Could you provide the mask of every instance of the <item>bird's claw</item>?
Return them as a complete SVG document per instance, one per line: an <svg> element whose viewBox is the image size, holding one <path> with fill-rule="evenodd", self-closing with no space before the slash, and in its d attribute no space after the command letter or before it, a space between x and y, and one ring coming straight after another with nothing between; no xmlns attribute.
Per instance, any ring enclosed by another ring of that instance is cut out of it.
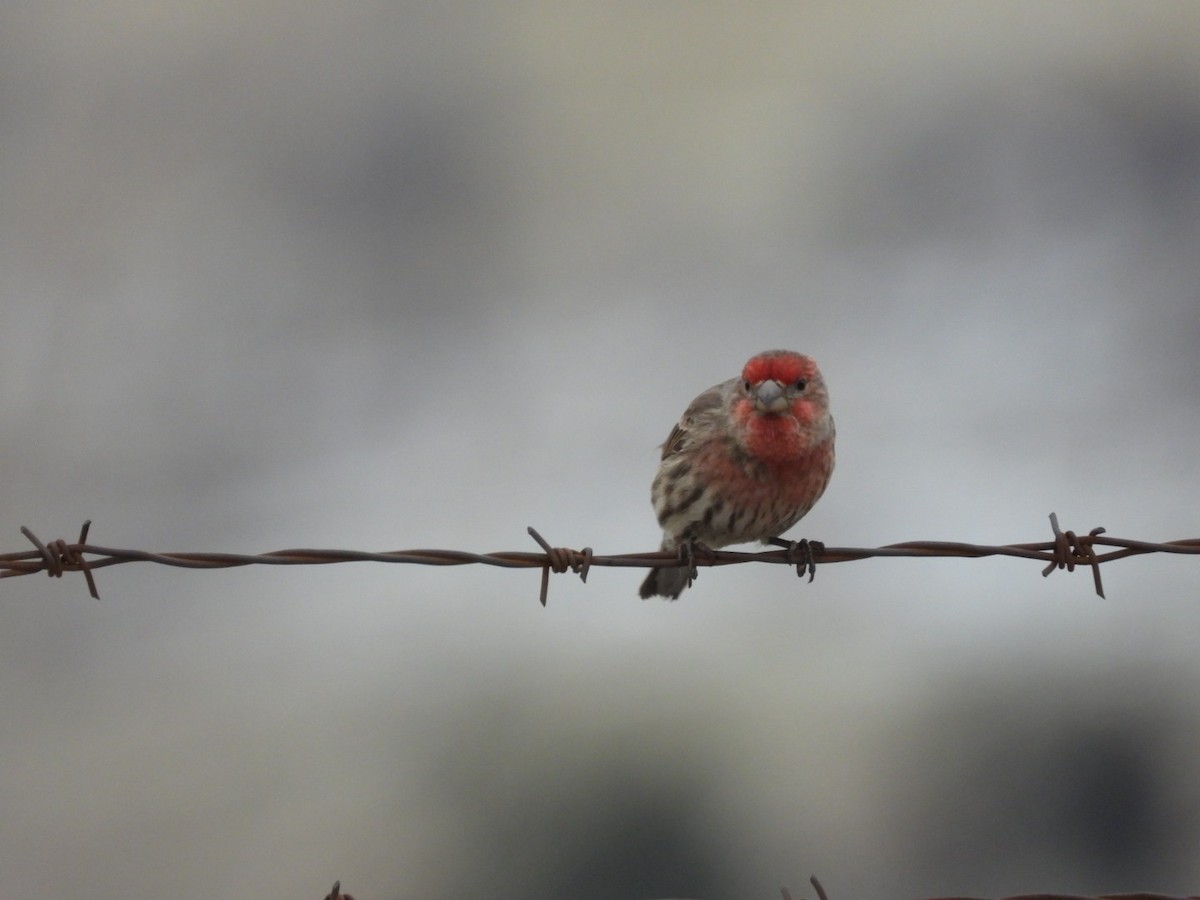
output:
<svg viewBox="0 0 1200 900"><path fill-rule="evenodd" d="M715 551L703 543L694 539L687 539L678 546L678 554L680 565L687 570L687 586L691 587L693 583L698 577L698 570L695 563L695 558L697 554L715 555Z"/></svg>
<svg viewBox="0 0 1200 900"><path fill-rule="evenodd" d="M814 580L816 567L815 556L825 553L825 546L823 542L804 539L793 541L775 538L770 541L785 548L787 562L797 566L797 576L802 577L808 573L810 583Z"/></svg>

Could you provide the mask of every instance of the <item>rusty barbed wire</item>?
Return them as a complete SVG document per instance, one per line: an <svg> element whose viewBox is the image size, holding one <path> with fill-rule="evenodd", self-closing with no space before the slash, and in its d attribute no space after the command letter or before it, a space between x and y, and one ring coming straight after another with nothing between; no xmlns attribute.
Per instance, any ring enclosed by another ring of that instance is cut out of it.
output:
<svg viewBox="0 0 1200 900"><path fill-rule="evenodd" d="M1200 900L1198 896L1179 897L1153 893L1136 892L1134 893L1091 895L1087 896L1077 895L1042 893L1010 896L999 900ZM340 881L334 883L331 891L323 900L354 900L353 896L340 892ZM816 876L810 876L809 883L813 886L818 900L830 900L827 892ZM983 900L983 898L967 896L937 897L932 900ZM779 889L783 900L793 900L793 896L786 886Z"/></svg>
<svg viewBox="0 0 1200 900"><path fill-rule="evenodd" d="M1153 893L1135 892L1133 893L1093 895L1078 895L1042 893L1011 896L1000 900L1200 900L1198 896L1179 897ZM340 892L340 882L335 882L331 891L323 900L355 900L350 895ZM809 883L813 886L818 900L830 900L827 892L816 876L810 876ZM967 896L937 897L932 900L983 900L983 898ZM794 900L786 886L779 889L783 900Z"/></svg>
<svg viewBox="0 0 1200 900"><path fill-rule="evenodd" d="M1135 893L1094 895L1085 896L1077 895L1042 893L1009 896L1000 900L1200 900L1196 896L1184 897L1176 897L1161 894ZM816 876L811 876L810 881L817 893L818 900L829 900L827 893ZM932 900L983 900L983 898L966 896L947 896L935 898ZM794 900L785 886L781 891L783 900Z"/></svg>
<svg viewBox="0 0 1200 900"><path fill-rule="evenodd" d="M478 564L509 568L541 569L540 603L546 606L550 574L570 571L585 581L592 566L641 568L687 566L693 579L699 568L751 563L794 565L799 575L813 575L816 564L840 563L880 557L969 558L1008 556L1045 562L1043 577L1058 569L1074 570L1077 565L1091 568L1096 594L1105 597L1100 572L1101 564L1132 556L1155 553L1200 554L1200 537L1159 543L1108 536L1103 528L1095 528L1085 534L1061 530L1055 513L1049 515L1053 536L1051 541L994 545L918 540L870 548L830 547L818 542L771 540L782 549L754 552L718 551L700 546L683 548L680 552L653 551L599 556L589 547L579 550L552 547L532 526L526 530L543 552L511 551L484 553L439 549L416 549L378 552L324 549L287 549L258 554L207 552L160 553L106 547L87 543L91 520L85 521L74 544L61 539L44 542L25 526L20 529L35 549L0 555L0 579L45 572L51 577L62 577L65 572L83 572L91 596L100 599L93 574L98 569L118 564L144 562L180 568L203 569L231 568L252 565L322 565L353 562L372 562L443 566ZM1115 548L1097 554L1097 546Z"/></svg>

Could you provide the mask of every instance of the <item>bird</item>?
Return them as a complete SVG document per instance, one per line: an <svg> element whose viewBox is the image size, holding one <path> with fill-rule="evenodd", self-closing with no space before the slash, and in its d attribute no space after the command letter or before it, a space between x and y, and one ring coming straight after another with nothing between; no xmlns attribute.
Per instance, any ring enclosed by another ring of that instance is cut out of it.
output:
<svg viewBox="0 0 1200 900"><path fill-rule="evenodd" d="M659 596L674 600L690 585L694 571L689 562L695 548L716 549L733 544L774 540L808 513L829 484L835 461L835 428L824 378L812 357L788 350L770 350L751 357L738 376L707 389L691 402L661 448L661 459L651 487L652 504L663 533L661 549L680 552L681 566L651 569L638 592L643 599Z"/></svg>

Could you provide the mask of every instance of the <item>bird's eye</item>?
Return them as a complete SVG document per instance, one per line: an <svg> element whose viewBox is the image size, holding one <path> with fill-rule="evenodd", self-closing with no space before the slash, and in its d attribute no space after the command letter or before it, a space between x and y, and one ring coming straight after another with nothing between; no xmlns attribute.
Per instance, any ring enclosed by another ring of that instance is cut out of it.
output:
<svg viewBox="0 0 1200 900"><path fill-rule="evenodd" d="M806 379L798 379L794 384L795 389L798 391L803 391L806 386Z"/></svg>
<svg viewBox="0 0 1200 900"><path fill-rule="evenodd" d="M749 379L743 379L742 386L745 391L748 392L751 390L752 385Z"/></svg>

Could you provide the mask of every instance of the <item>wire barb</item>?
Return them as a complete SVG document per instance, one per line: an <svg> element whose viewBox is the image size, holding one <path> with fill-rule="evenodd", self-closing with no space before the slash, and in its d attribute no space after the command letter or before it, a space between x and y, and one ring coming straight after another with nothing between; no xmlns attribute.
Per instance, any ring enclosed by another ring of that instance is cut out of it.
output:
<svg viewBox="0 0 1200 900"><path fill-rule="evenodd" d="M569 570L580 576L582 582L586 582L594 556L592 548L587 546L581 551L565 548L554 548L530 525L526 532L542 547L546 555L546 564L542 568L541 586L539 600L543 607L547 606L548 598L549 575L552 571L558 575Z"/></svg>
<svg viewBox="0 0 1200 900"><path fill-rule="evenodd" d="M1056 513L1051 512L1049 517L1054 537L1054 555L1052 560L1042 572L1044 578L1056 569L1065 569L1069 572L1073 572L1077 562L1090 566L1092 570L1095 590L1100 598L1105 599L1099 566L1099 560L1093 546L1093 540L1107 530L1102 527L1092 529L1087 536L1080 537L1070 530L1064 532L1060 529Z"/></svg>
<svg viewBox="0 0 1200 900"><path fill-rule="evenodd" d="M61 578L65 571L83 571L90 595L95 599L100 599L94 579L88 563L82 552L92 521L87 519L81 526L79 540L74 544L68 544L61 538L51 541L49 545L45 544L27 527L21 526L20 531L35 547L41 556L44 570L49 577Z"/></svg>

